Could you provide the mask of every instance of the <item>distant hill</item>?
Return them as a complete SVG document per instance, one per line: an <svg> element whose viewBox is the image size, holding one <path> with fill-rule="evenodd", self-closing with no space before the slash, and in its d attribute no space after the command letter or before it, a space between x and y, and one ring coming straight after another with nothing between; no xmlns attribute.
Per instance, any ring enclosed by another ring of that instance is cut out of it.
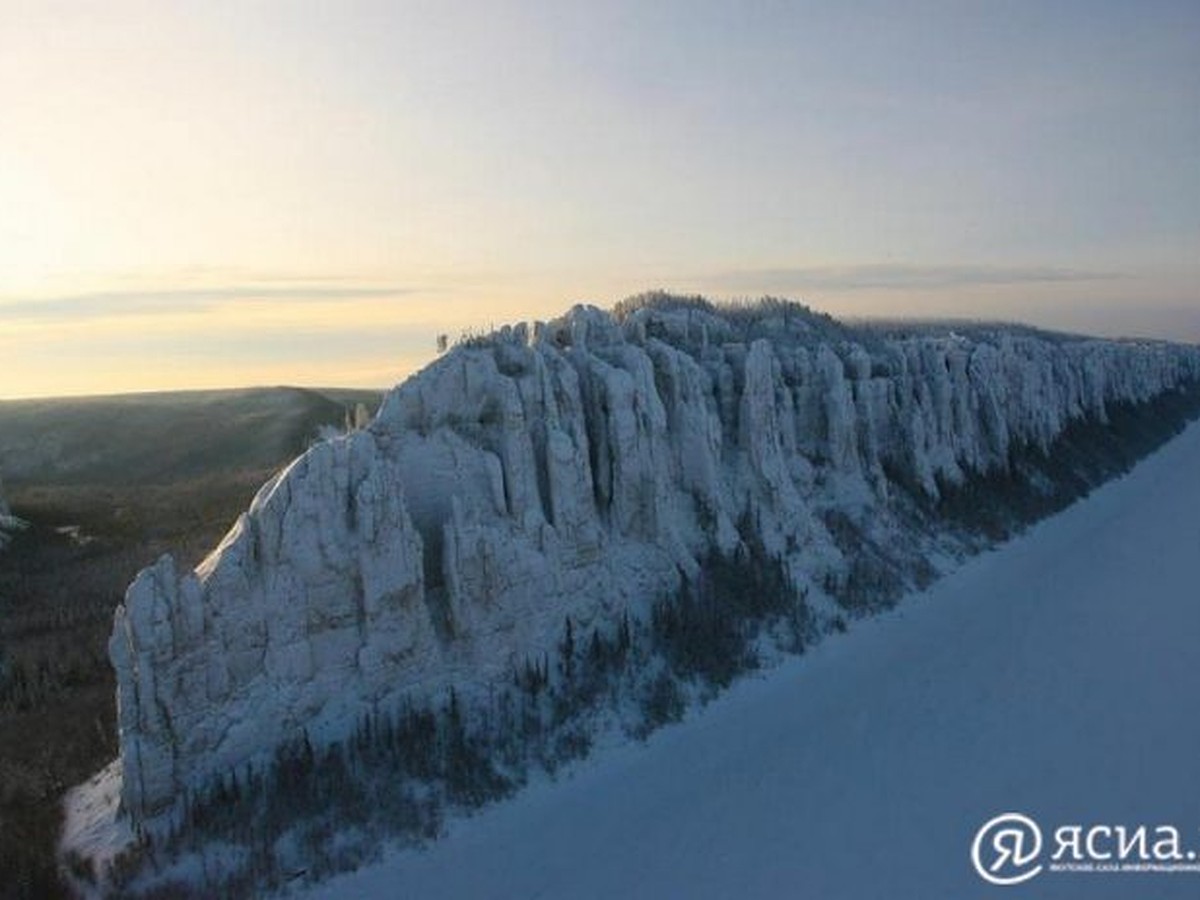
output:
<svg viewBox="0 0 1200 900"><path fill-rule="evenodd" d="M222 472L273 467L303 451L326 426L341 427L359 402L373 413L380 399L379 392L271 387L232 390L172 392L0 402L0 474L12 488L23 484L168 483Z"/></svg>

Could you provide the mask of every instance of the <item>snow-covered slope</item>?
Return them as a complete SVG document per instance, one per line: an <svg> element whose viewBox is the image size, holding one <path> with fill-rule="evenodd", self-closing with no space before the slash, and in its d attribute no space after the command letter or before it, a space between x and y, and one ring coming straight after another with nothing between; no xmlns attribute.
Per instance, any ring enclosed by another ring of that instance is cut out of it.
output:
<svg viewBox="0 0 1200 900"><path fill-rule="evenodd" d="M929 502L984 473L1006 471L1021 454L1051 447L1074 421L1104 422L1112 410L1152 399L1200 377L1200 349L1171 345L1048 338L1002 331L889 340L849 330L797 307L777 304L723 313L695 303L651 305L614 315L578 306L560 320L466 342L390 393L370 428L314 447L263 489L223 543L195 572L179 572L168 557L139 576L118 613L110 647L118 681L124 809L141 820L169 807L184 788L253 760L290 737L338 737L363 711L455 686L468 701L529 657L554 650L567 617L581 628L646 614L653 599L700 575L700 559L751 542L784 564L787 577L808 599L817 627L891 597L931 573L939 551L936 517L915 521L899 495Z"/></svg>
<svg viewBox="0 0 1200 900"><path fill-rule="evenodd" d="M0 400L0 470L12 485L98 485L161 484L208 477L217 472L269 469L303 451L324 430L340 427L358 402L377 407L379 393L280 387L221 390L150 392L107 396Z"/></svg>
<svg viewBox="0 0 1200 900"><path fill-rule="evenodd" d="M452 824L447 838L312 890L311 898L566 898L982 897L1061 898L1196 897L1200 873L1042 873L1014 888L991 887L971 868L970 847L977 829L996 814L1015 810L1031 816L1045 831L1044 863L1055 846L1051 829L1058 825L1175 825L1183 835L1182 852L1199 849L1200 729L1191 701L1200 687L1200 605L1196 563L1200 546L1200 425L1193 426L1135 470L1000 549L977 557L929 591L755 680L743 683L685 723L587 764L564 782L540 784L511 801Z"/></svg>

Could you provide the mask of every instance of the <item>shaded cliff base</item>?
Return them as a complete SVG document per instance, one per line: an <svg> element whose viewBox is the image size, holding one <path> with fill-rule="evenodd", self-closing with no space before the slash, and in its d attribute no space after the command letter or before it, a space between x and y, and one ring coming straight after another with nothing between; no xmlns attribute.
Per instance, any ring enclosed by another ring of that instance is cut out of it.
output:
<svg viewBox="0 0 1200 900"><path fill-rule="evenodd" d="M791 587L779 565L749 543L737 556L707 558L701 575L675 593L658 598L647 620L626 618L610 628L579 629L567 618L555 653L525 660L504 683L494 684L485 701L468 702L451 690L441 703L409 704L363 716L347 739L318 746L305 735L280 747L267 764L236 769L183 797L174 815L137 834L125 849L86 847L85 829L96 826L97 796L103 794L111 820L119 793L119 767L68 796L68 849L63 862L83 892L126 897L250 897L300 881L313 882L377 859L385 840L413 846L439 837L446 816L462 814L514 793L533 779L548 777L591 753L597 742L643 739L662 726L681 720L688 707L706 702L740 675L776 659L780 650L799 652L819 636L802 597Z"/></svg>
<svg viewBox="0 0 1200 900"><path fill-rule="evenodd" d="M960 485L938 478L935 498L900 470L884 468L895 491L884 517L901 526L898 533L920 537L951 529L939 542L942 553L956 560L1011 538L1028 526L1069 506L1108 480L1128 472L1136 463L1182 432L1188 423L1200 416L1200 382L1189 382L1143 403L1112 403L1107 410L1108 423L1074 418L1046 449L1025 443L1011 446L1006 468L972 476ZM938 575L918 540L907 548L895 539L897 531L891 530L886 541L873 538L863 522L852 519L838 508L825 511L822 521L850 565L844 579L827 580L823 588L847 616L860 616L890 608L909 590L926 588ZM834 616L834 627L841 627L841 618Z"/></svg>
<svg viewBox="0 0 1200 900"><path fill-rule="evenodd" d="M340 742L316 746L307 735L278 749L269 763L232 771L185 796L171 821L144 833L100 870L80 854L67 857L79 885L103 885L118 896L157 897L252 896L354 869L378 857L385 842L414 845L437 839L446 819L509 796L531 780L553 775L607 742L644 737L713 697L740 675L804 648L854 619L894 605L906 591L927 585L938 573L917 546L877 540L869 524L832 508L822 518L851 565L847 575L810 597L792 588L780 566L755 541L750 523L738 523L743 543L732 556L709 555L698 576L650 604L650 615L585 631L566 618L556 652L526 660L482 700L468 701L451 691L439 701L379 710L360 719L354 733ZM1110 406L1107 423L1075 421L1046 449L1014 447L1006 470L975 477L960 485L940 484L936 501L915 485L899 484L883 514L891 534L899 523L915 535L938 541L951 561L1006 538L1090 492L1169 440L1200 414L1200 385L1192 383L1145 403Z"/></svg>
<svg viewBox="0 0 1200 900"><path fill-rule="evenodd" d="M917 504L938 519L958 527L963 533L993 542L1008 539L1029 524L1061 510L1111 478L1128 472L1137 462L1183 431L1188 422L1200 416L1200 383L1190 382L1143 403L1110 403L1107 424L1087 419L1073 419L1046 452L1027 445L1013 448L1008 469L973 478L961 486L940 485L941 498L932 505L921 492L910 487L909 494Z"/></svg>

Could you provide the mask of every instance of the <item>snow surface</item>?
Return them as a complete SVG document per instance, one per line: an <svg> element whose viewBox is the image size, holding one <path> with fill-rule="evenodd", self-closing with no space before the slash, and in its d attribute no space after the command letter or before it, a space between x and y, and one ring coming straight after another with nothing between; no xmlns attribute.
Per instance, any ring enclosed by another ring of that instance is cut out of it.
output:
<svg viewBox="0 0 1200 900"><path fill-rule="evenodd" d="M132 842L133 836L128 819L115 816L121 788L121 770L119 760L115 760L89 780L68 790L63 799L64 822L63 827L64 847L83 858L92 860L95 869L101 871L123 849ZM86 896L92 896L94 892L82 891L85 885L77 885Z"/></svg>
<svg viewBox="0 0 1200 900"><path fill-rule="evenodd" d="M534 898L975 897L1200 897L1200 874L1042 874L1018 887L991 887L977 878L968 856L978 827L999 812L1023 811L1048 829L1059 824L1176 824L1187 847L1200 847L1200 730L1193 699L1200 679L1200 424L1195 424L1136 469L1000 549L976 558L919 596L755 680L742 683L682 724L657 733L647 744L620 747L582 766L567 780L534 786L511 801L452 824L448 836L424 850L392 853L379 864L314 888L308 897Z"/></svg>

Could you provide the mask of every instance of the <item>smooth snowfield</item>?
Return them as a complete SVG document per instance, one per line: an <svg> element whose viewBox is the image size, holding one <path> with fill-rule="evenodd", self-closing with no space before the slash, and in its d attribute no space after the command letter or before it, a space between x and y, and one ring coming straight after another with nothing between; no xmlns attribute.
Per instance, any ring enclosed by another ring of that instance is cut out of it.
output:
<svg viewBox="0 0 1200 900"><path fill-rule="evenodd" d="M856 624L850 633L735 689L682 725L658 733L647 743L607 752L560 783L537 785L514 800L452 825L447 836L424 851L395 853L376 866L330 881L311 895L329 899L373 897L470 898L1041 897L1200 897L1200 874L1041 874L1028 883L1006 888L987 885L973 872L968 853L977 828L999 812L1017 811L1033 817L1049 833L1056 824L1175 824L1183 836L1183 849L1200 849L1200 734L1195 697L1200 691L1200 425L1195 424L1135 470L996 552L983 555L887 616Z"/></svg>

